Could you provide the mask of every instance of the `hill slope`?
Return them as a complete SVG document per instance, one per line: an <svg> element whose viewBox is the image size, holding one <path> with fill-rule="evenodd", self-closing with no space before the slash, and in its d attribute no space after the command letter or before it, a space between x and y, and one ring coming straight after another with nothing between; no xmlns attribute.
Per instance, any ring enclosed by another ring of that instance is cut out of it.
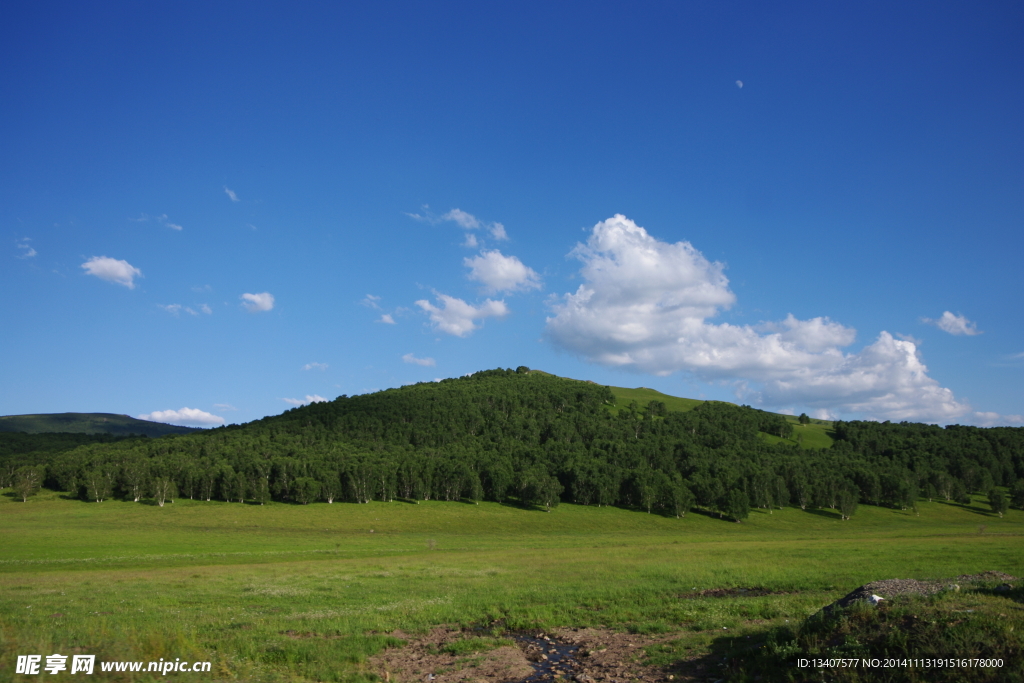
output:
<svg viewBox="0 0 1024 683"><path fill-rule="evenodd" d="M723 402L675 402L690 410L670 410L665 395L645 389L625 390L624 397L654 398L643 405L634 399L623 407L610 387L521 369L498 369L300 407L251 423L156 439L127 439L112 443L88 443L63 452L32 450L24 443L0 459L0 486L24 465L45 465L46 485L96 500L119 494L137 499L162 481L189 498L307 503L319 500L496 500L548 508L563 500L588 505L617 505L682 516L692 506L740 520L753 505L769 511L791 503L802 506L840 508L849 516L858 501L907 509L920 495L960 500L971 493L1013 484L1024 476L1024 429L848 422L834 424L835 443L829 448L808 448L810 437L826 437L824 424L794 425L793 418Z"/></svg>
<svg viewBox="0 0 1024 683"><path fill-rule="evenodd" d="M187 434L202 430L141 420L124 415L101 413L57 413L55 414L39 414L0 416L0 432L23 432L29 434L58 433L107 434L123 436L132 434L156 437L172 434Z"/></svg>

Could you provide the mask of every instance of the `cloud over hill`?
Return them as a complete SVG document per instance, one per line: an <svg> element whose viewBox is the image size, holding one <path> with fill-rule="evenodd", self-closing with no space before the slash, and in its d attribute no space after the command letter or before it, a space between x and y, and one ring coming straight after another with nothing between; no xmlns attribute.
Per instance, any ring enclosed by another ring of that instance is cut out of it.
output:
<svg viewBox="0 0 1024 683"><path fill-rule="evenodd" d="M915 343L896 339L885 330L860 351L844 352L855 341L856 331L824 316L802 321L789 314L784 320L748 326L709 321L736 303L721 263L710 261L688 242L663 243L621 213L595 225L586 243L578 244L570 255L582 262L579 288L551 302L552 316L547 318L546 335L556 345L594 363L659 375L683 372L703 381L731 383L741 398L774 407L805 404L824 418L837 412L854 412L881 419L951 421L970 412L971 408L929 376Z"/></svg>

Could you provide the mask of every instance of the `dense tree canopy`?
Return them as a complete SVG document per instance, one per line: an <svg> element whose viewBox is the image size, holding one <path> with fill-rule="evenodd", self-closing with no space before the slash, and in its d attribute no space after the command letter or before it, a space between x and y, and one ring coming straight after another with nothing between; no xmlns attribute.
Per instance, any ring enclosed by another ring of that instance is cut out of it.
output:
<svg viewBox="0 0 1024 683"><path fill-rule="evenodd" d="M791 504L838 509L847 518L860 502L906 508L921 496L950 500L1024 480L1024 429L853 422L835 423L835 444L829 449L804 449L788 443L770 445L761 435L790 436L794 426L780 415L720 402L707 402L688 412L667 411L660 401L608 410L616 399L607 387L520 369L498 370L304 406L248 424L155 439L9 434L0 436L0 486L13 486L18 468L45 465L45 485L99 502L113 495L166 501L173 496L264 504L272 500L298 503L384 500L511 500L548 509L562 501L590 505L617 505L681 516L694 507L739 521L752 506L769 510Z"/></svg>

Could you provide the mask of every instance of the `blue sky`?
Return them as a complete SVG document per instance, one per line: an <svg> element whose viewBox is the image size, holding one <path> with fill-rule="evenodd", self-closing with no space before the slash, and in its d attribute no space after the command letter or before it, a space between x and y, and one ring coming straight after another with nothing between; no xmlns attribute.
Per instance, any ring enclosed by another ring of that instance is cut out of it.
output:
<svg viewBox="0 0 1024 683"><path fill-rule="evenodd" d="M566 376L817 416L1024 425L1024 318L1021 300L1024 209L1024 8L1018 3L622 3L40 3L7 3L0 12L0 305L0 413L113 412L196 425L249 421L294 405L498 367L525 365Z"/></svg>

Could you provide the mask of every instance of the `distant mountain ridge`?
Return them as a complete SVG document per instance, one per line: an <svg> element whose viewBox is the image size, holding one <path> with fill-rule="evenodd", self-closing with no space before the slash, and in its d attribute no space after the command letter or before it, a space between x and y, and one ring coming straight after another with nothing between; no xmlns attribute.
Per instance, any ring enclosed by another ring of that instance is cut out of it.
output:
<svg viewBox="0 0 1024 683"><path fill-rule="evenodd" d="M103 413L57 413L55 414L37 414L0 416L0 432L23 432L29 434L56 433L105 434L121 436L134 434L156 437L172 434L187 434L202 430L194 428L166 424L137 419L126 415Z"/></svg>

